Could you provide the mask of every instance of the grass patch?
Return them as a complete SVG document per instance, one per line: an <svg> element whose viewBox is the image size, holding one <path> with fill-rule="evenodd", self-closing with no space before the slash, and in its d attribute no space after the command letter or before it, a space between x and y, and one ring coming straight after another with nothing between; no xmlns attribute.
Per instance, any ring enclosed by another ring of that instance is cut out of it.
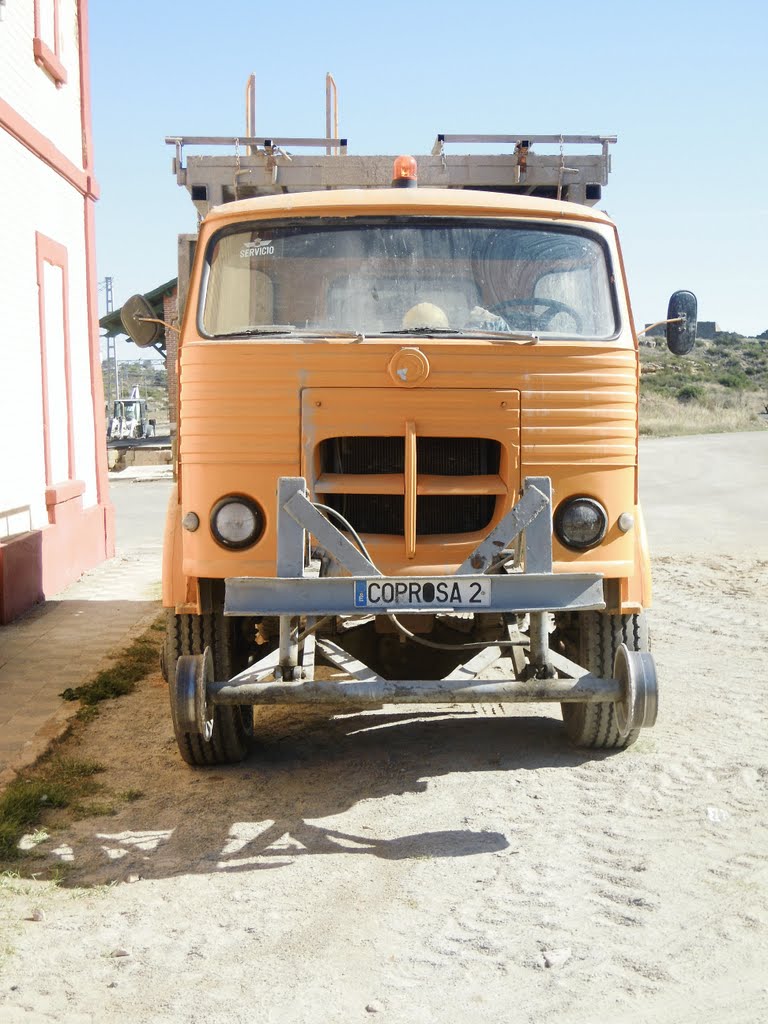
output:
<svg viewBox="0 0 768 1024"><path fill-rule="evenodd" d="M641 392L639 416L640 434L644 436L669 436L759 430L763 424L759 415L761 408L758 398L752 393L725 393L712 387L703 390L701 398L689 398L687 391L684 396Z"/></svg>
<svg viewBox="0 0 768 1024"><path fill-rule="evenodd" d="M127 803L131 803L143 798L145 794L144 791L137 789L128 789L128 790L120 792L116 794L119 799Z"/></svg>
<svg viewBox="0 0 768 1024"><path fill-rule="evenodd" d="M143 637L118 654L115 659L116 663L113 667L101 671L89 682L77 687L65 689L60 695L66 701L79 701L86 707L133 692L138 682L157 666L158 659L159 643L155 638Z"/></svg>
<svg viewBox="0 0 768 1024"><path fill-rule="evenodd" d="M18 845L24 834L34 830L44 815L51 809L71 808L77 818L116 813L116 807L111 803L94 802L86 803L87 799L100 792L104 787L93 778L105 768L92 762L83 762L57 757L40 763L28 773L14 780L0 796L0 861L11 862L23 855Z"/></svg>
<svg viewBox="0 0 768 1024"><path fill-rule="evenodd" d="M90 817L96 817L113 816L118 813L118 809L117 805L111 802L104 802L94 801L86 804L80 803L73 805L72 811L73 815L77 819L82 819Z"/></svg>
<svg viewBox="0 0 768 1024"><path fill-rule="evenodd" d="M97 705L82 705L78 710L75 716L78 722L86 724L94 720L99 716L100 711Z"/></svg>
<svg viewBox="0 0 768 1024"><path fill-rule="evenodd" d="M66 808L76 818L117 814L120 804L139 800L143 794L141 790L130 790L103 798L104 785L96 778L106 767L94 761L62 756L55 747L31 768L21 774L0 793L0 861L11 862L19 859L23 854L18 845L23 834L33 832L49 810ZM97 703L133 692L137 683L157 667L159 649L162 641L158 635L165 627L156 622L143 636L113 657L114 666L100 672L89 683L65 690L61 695L65 700L81 702L75 728L81 727L98 715ZM101 799L92 799L98 794L103 794Z"/></svg>
<svg viewBox="0 0 768 1024"><path fill-rule="evenodd" d="M18 854L17 844L21 836L28 828L37 823L43 811L49 807L66 807L71 799L68 787L62 785L54 787L45 782L18 780L9 786L0 800L0 856L4 859L14 859Z"/></svg>
<svg viewBox="0 0 768 1024"><path fill-rule="evenodd" d="M105 771L105 766L96 761L67 758L54 754L43 765L45 777L66 784L81 784L95 775Z"/></svg>
<svg viewBox="0 0 768 1024"><path fill-rule="evenodd" d="M79 803L82 799L99 791L102 787L93 777L104 770L104 766L94 762L65 758L56 755L42 760L35 769L13 781L0 796L0 860L11 861L20 857L18 843L23 834L37 825L45 812L53 808L66 808Z"/></svg>

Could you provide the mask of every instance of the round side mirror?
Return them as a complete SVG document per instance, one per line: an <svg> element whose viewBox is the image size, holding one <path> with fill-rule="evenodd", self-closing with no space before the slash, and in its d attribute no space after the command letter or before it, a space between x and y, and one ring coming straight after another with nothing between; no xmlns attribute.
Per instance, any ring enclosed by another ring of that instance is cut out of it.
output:
<svg viewBox="0 0 768 1024"><path fill-rule="evenodd" d="M164 336L162 324L158 323L155 312L142 294L136 294L129 298L123 305L120 312L120 317L124 328L135 344L141 348L151 347ZM151 322L147 322L146 318L150 318Z"/></svg>

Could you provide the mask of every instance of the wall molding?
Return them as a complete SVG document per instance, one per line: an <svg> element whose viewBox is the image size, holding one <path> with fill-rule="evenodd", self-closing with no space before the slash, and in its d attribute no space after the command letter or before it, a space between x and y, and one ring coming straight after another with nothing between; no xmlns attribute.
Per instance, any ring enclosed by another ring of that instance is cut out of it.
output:
<svg viewBox="0 0 768 1024"><path fill-rule="evenodd" d="M34 27L33 52L36 63L52 78L57 88L61 88L67 81L67 72L60 59L61 55L60 40L60 0L52 0L53 6L53 39L47 41L41 36L40 0L34 0ZM53 49L49 44L53 41Z"/></svg>
<svg viewBox="0 0 768 1024"><path fill-rule="evenodd" d="M0 98L0 126L4 129L22 145L59 175L79 192L84 198L94 200L98 198L98 186L92 175L78 167L45 136L21 116L4 100Z"/></svg>
<svg viewBox="0 0 768 1024"><path fill-rule="evenodd" d="M40 325L40 342L42 373L43 431L46 487L50 488L55 482L52 476L48 375L48 358L44 268L46 263L62 271L62 310L63 344L67 445L68 481L75 480L75 457L73 406L72 402L70 321L69 316L69 280L68 253L66 247L36 231L37 282Z"/></svg>

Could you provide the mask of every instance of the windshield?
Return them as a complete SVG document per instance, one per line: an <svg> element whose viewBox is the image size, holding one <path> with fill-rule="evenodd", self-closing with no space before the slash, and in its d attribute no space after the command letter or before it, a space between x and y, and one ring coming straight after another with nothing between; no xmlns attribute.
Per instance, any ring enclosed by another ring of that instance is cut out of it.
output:
<svg viewBox="0 0 768 1024"><path fill-rule="evenodd" d="M241 225L217 234L209 250L201 323L204 334L212 337L304 332L371 335L393 333L509 334L598 339L613 337L617 328L606 249L599 238L579 230L517 223L401 218Z"/></svg>

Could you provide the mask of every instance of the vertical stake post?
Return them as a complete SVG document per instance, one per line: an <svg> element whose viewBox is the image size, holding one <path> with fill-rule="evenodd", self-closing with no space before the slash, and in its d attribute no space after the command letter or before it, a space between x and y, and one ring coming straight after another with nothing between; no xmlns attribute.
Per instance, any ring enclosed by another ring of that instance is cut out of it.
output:
<svg viewBox="0 0 768 1024"><path fill-rule="evenodd" d="M549 499L547 505L526 528L524 533L525 573L552 573L552 494L551 479L547 477L526 477L525 486L534 486ZM529 637L530 641L530 662L536 668L550 672L548 624L549 614L545 612L530 613Z"/></svg>
<svg viewBox="0 0 768 1024"><path fill-rule="evenodd" d="M304 578L305 533L304 528L283 510L283 506L296 493L306 493L306 484L304 478L282 477L278 481L277 502L277 523L278 535L276 568L278 577ZM279 616L279 667L281 678L288 680L294 679L294 671L298 663L298 636L299 620L297 616Z"/></svg>

